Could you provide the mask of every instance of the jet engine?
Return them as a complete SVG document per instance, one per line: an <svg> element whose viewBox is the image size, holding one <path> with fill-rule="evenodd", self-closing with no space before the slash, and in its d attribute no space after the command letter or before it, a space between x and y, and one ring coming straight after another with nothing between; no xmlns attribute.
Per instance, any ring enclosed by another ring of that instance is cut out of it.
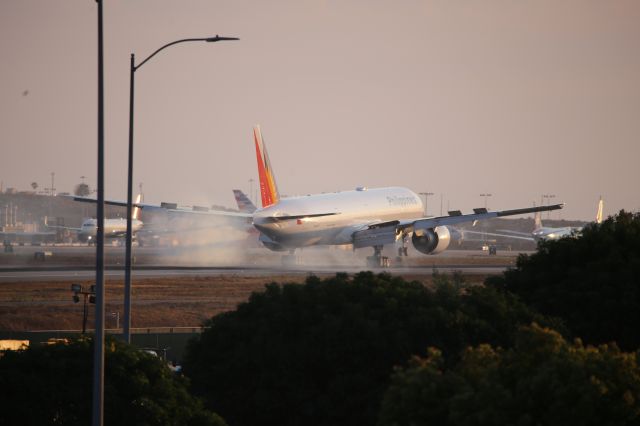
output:
<svg viewBox="0 0 640 426"><path fill-rule="evenodd" d="M445 226L439 226L435 228L413 230L412 239L412 243L416 250L424 254L436 254L445 250L449 245L451 239L451 235L448 228Z"/></svg>
<svg viewBox="0 0 640 426"><path fill-rule="evenodd" d="M287 248L269 238L269 237L263 234L260 234L259 239L260 242L267 248L272 251L280 252L289 250Z"/></svg>

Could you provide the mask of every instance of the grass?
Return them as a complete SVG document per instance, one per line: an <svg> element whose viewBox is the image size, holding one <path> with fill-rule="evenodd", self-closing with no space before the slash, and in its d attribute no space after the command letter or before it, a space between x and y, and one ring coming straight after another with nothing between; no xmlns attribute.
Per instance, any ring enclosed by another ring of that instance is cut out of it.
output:
<svg viewBox="0 0 640 426"><path fill-rule="evenodd" d="M302 283L307 277L301 274L266 276L233 275L134 279L132 293L132 328L198 326L205 320L220 313L234 309L254 292L263 290L266 283L273 282ZM75 304L72 300L71 284L79 280L56 281L0 283L0 330L7 331L64 330L79 330L82 324L82 302ZM105 288L105 327L116 328L115 317L109 314L118 311L122 319L123 313L124 284L122 280L107 280ZM420 281L427 286L432 283L431 275L405 275L406 279ZM467 275L466 280L471 284L482 283L486 277L481 275ZM90 305L88 328L94 328L94 306ZM83 286L89 286L92 281L83 281Z"/></svg>

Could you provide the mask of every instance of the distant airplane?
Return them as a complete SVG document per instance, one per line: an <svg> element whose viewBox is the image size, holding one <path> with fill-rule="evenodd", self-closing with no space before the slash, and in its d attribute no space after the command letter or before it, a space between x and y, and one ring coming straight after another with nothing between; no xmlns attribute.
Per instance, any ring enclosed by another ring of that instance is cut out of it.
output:
<svg viewBox="0 0 640 426"><path fill-rule="evenodd" d="M536 212L534 216L534 230L530 233L526 233L508 230L499 230L500 233L486 233L478 231L471 231L465 230L464 233L477 234L481 234L491 236L524 240L538 242L538 241L555 240L566 237L578 235L582 231L584 227L546 227L542 224L540 212ZM603 219L603 200L601 196L598 203L597 211L594 223L601 224Z"/></svg>
<svg viewBox="0 0 640 426"><path fill-rule="evenodd" d="M561 209L564 204L490 212L485 208L474 209L474 214L463 214L459 211L451 211L448 216L428 218L423 217L424 209L419 196L407 188L393 187L369 189L362 186L356 190L286 198L280 199L274 175L259 127L253 128L262 203L262 208L253 212L253 225L261 232L260 241L268 248L275 251L289 251L289 259L283 258L284 262L292 261L295 249L316 245L339 245L352 244L354 248L373 247L374 254L368 258L369 266L387 266L388 260L382 256L382 246L400 241L402 245L400 252L406 254L406 242L410 237L414 247L423 254L436 254L445 250L450 243L451 235L448 226L485 219Z"/></svg>
<svg viewBox="0 0 640 426"><path fill-rule="evenodd" d="M243 191L236 189L233 190L234 195L239 211L245 213L254 213L257 209L256 207Z"/></svg>
<svg viewBox="0 0 640 426"><path fill-rule="evenodd" d="M86 242L91 245L95 243L95 239L97 234L97 219L93 218L89 218L84 220L79 228L60 226L49 225L45 219L45 225L50 228L66 229L77 233L80 241ZM126 231L127 223L126 218L110 218L104 220L105 238L122 238L126 236ZM132 230L134 235L143 228L143 223L139 218L140 212L140 208L136 206L133 210L132 215ZM141 195L137 195L136 204L140 203Z"/></svg>
<svg viewBox="0 0 640 426"><path fill-rule="evenodd" d="M175 236L177 241L187 241L191 244L207 243L211 240L215 240L215 244L223 244L225 235L231 238L227 241L231 243L236 241L235 234L231 231L244 230L248 228L253 229L250 224L252 214L233 211L219 210L203 206L179 207L177 203L163 202L159 205L136 202L132 203L135 211L142 209L152 214L153 220L145 225L143 229L138 228L132 221L134 236L137 232L139 244L143 242L142 238L151 239L161 236ZM116 227L117 233L126 236L126 220L122 219L122 223ZM72 200L95 204L97 199L75 196ZM126 201L105 200L105 204L126 207ZM109 230L107 219L105 221L105 237ZM212 231L217 233L212 236Z"/></svg>

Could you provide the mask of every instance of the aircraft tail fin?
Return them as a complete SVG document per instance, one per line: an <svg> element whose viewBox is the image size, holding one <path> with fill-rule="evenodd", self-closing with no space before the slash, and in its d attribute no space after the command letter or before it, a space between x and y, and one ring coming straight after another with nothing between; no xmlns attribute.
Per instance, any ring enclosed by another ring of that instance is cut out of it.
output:
<svg viewBox="0 0 640 426"><path fill-rule="evenodd" d="M279 195L272 167L271 167L267 151L262 138L259 125L254 128L254 137L258 168L262 206L264 208L265 208L278 203L279 199Z"/></svg>
<svg viewBox="0 0 640 426"><path fill-rule="evenodd" d="M542 228L541 213L540 211L539 211L535 213L534 218L534 230L538 230L538 229Z"/></svg>
<svg viewBox="0 0 640 426"><path fill-rule="evenodd" d="M602 223L603 219L603 200L601 196L598 203L598 207L595 222L598 224Z"/></svg>
<svg viewBox="0 0 640 426"><path fill-rule="evenodd" d="M140 215L140 211L141 209L136 205L140 203L142 195L140 194L138 194L136 198L134 207L132 213L132 219L139 220Z"/></svg>
<svg viewBox="0 0 640 426"><path fill-rule="evenodd" d="M235 189L233 191L236 202L240 211L246 213L253 213L256 209L256 207L243 191Z"/></svg>

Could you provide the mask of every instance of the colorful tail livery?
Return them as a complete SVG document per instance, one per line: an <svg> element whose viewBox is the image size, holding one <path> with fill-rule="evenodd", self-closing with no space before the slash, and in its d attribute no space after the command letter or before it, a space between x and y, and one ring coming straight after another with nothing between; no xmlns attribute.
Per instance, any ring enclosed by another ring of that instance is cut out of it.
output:
<svg viewBox="0 0 640 426"><path fill-rule="evenodd" d="M238 208L240 212L253 213L256 209L255 205L251 201L241 190L235 189L233 191L234 195Z"/></svg>
<svg viewBox="0 0 640 426"><path fill-rule="evenodd" d="M255 126L254 129L254 136L258 168L262 205L263 209L279 202L279 196L273 172L265 146L263 142L259 126Z"/></svg>

